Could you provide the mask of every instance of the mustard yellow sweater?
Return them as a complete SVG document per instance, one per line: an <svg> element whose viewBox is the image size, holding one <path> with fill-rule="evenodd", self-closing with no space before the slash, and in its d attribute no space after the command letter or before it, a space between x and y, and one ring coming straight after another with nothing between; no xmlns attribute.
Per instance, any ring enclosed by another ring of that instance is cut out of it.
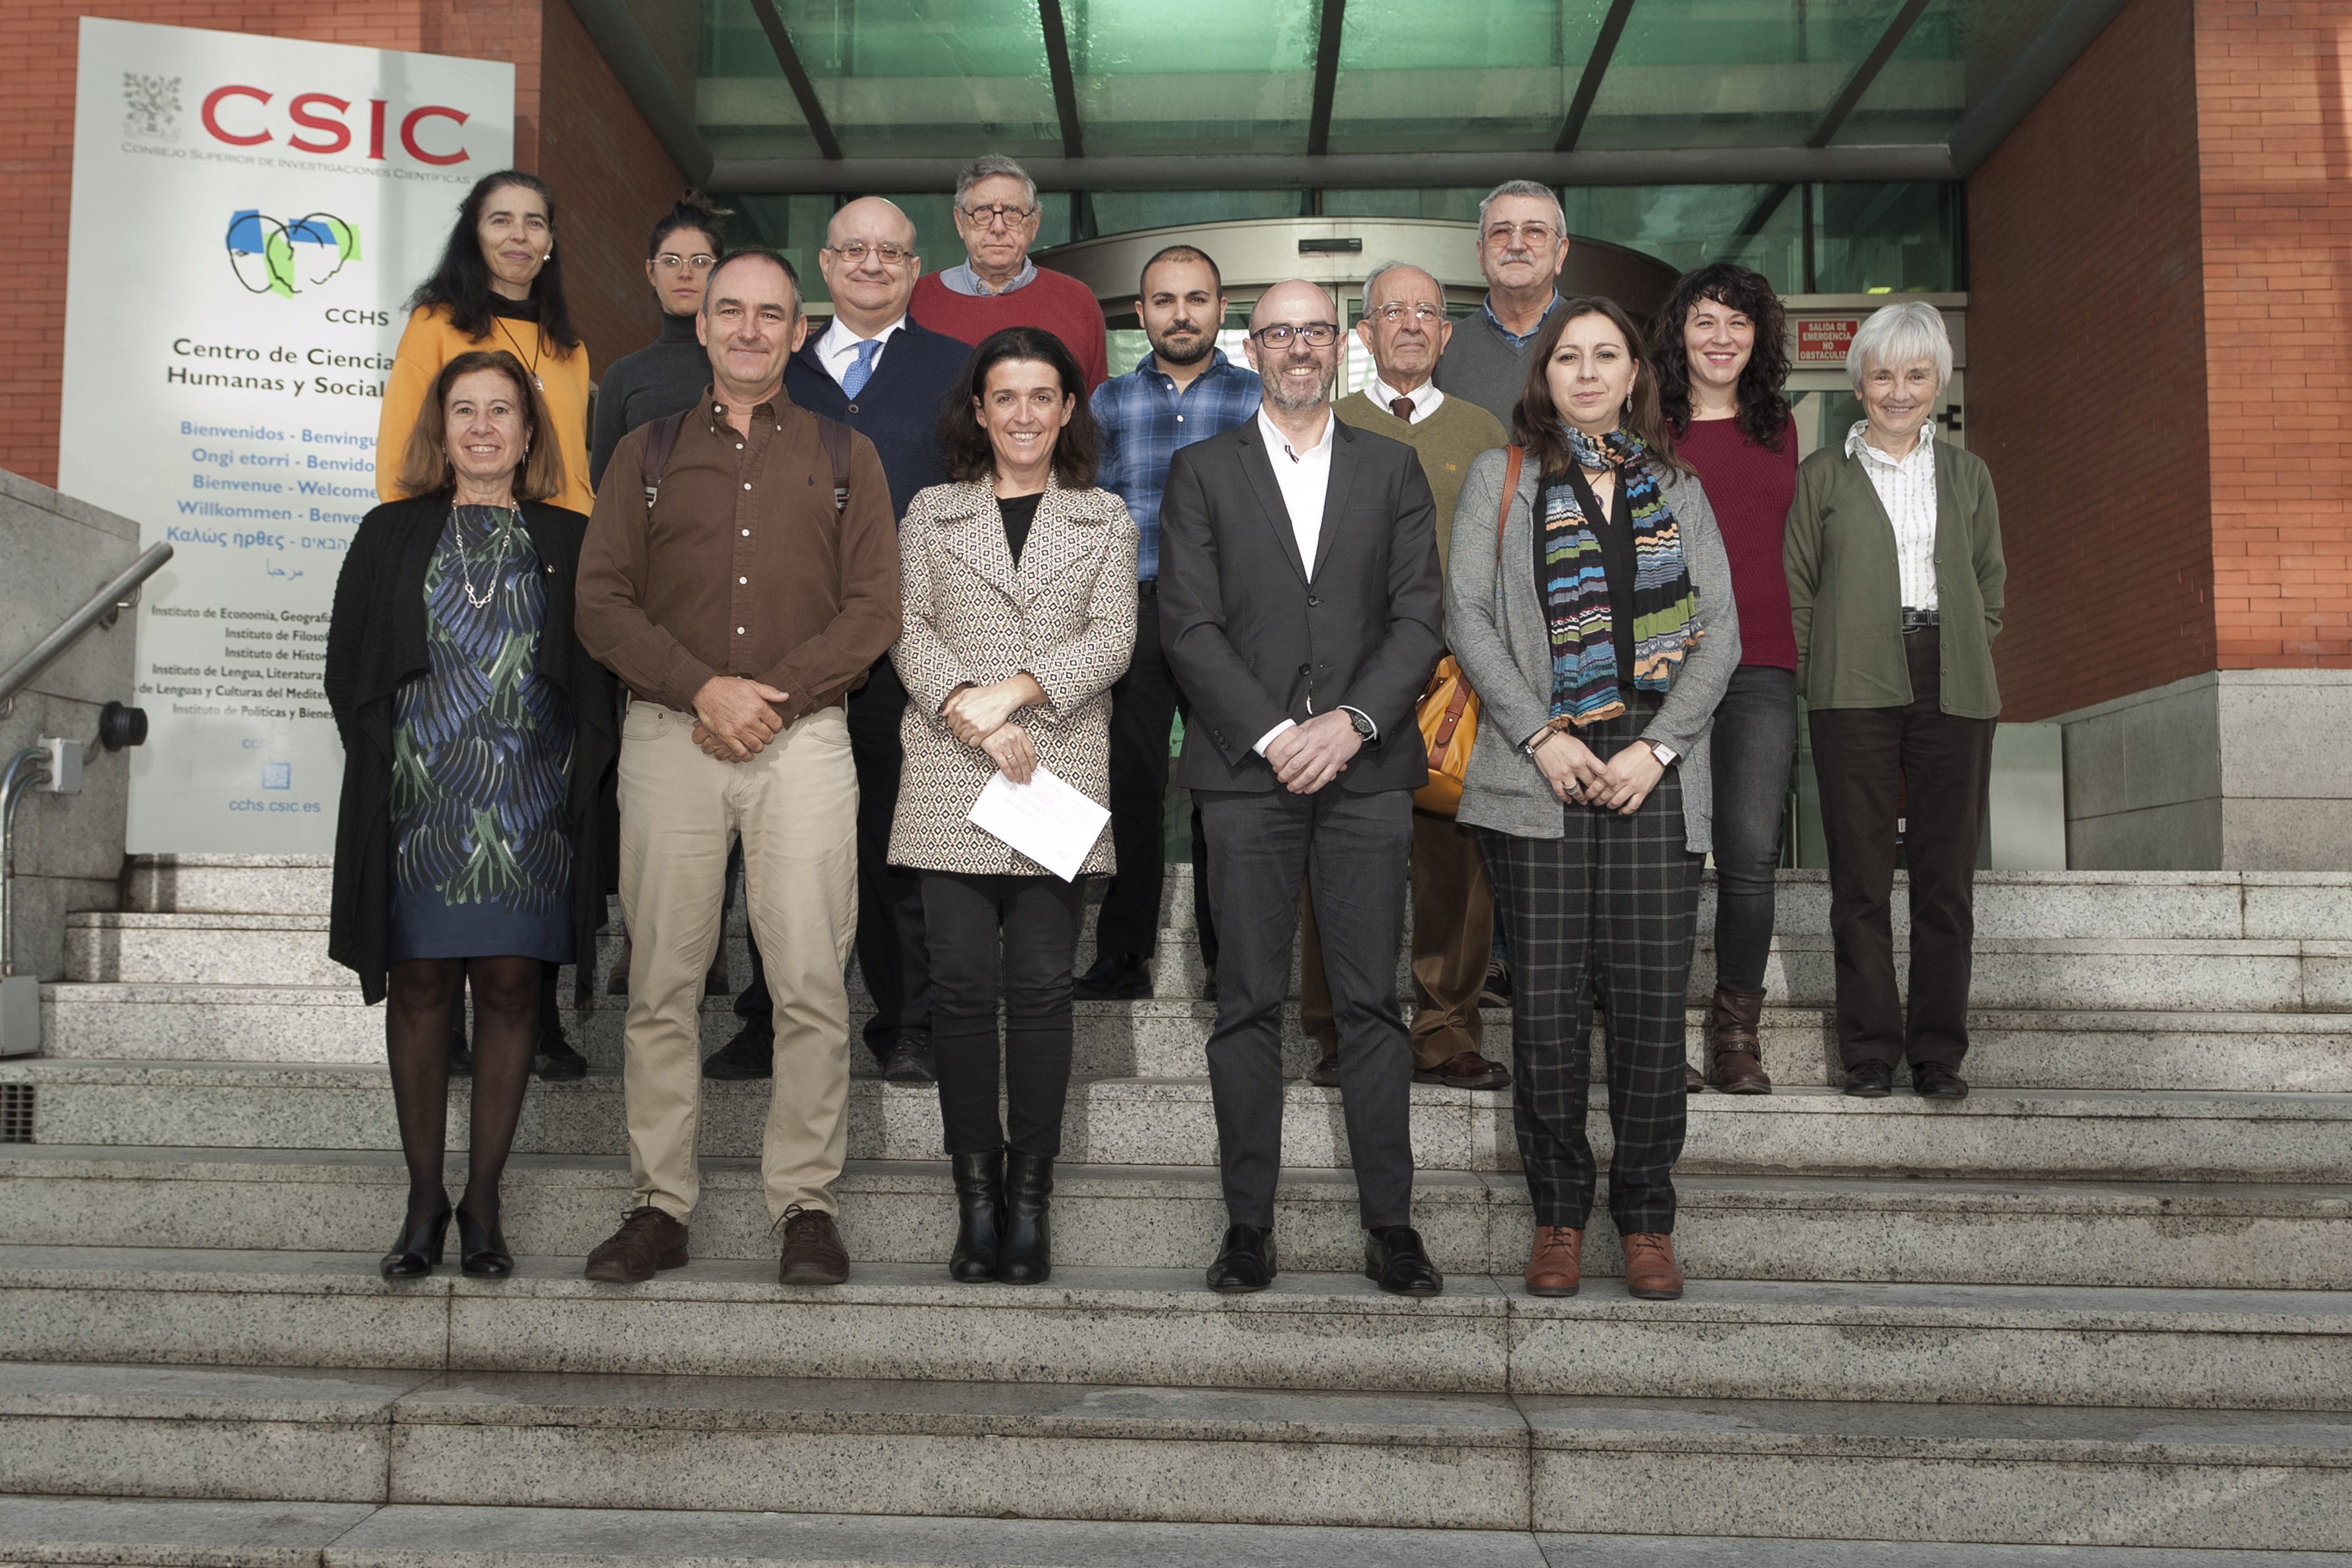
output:
<svg viewBox="0 0 2352 1568"><path fill-rule="evenodd" d="M467 351L505 349L530 368L535 361L547 410L562 449L567 485L550 503L583 514L592 511L593 492L588 477L589 359L584 343L560 359L552 349L541 347L536 322L499 318L487 340L472 340L453 328L446 306L434 306L414 311L402 337L385 391L379 428L376 489L384 501L404 498L394 481L429 386L448 361Z"/></svg>

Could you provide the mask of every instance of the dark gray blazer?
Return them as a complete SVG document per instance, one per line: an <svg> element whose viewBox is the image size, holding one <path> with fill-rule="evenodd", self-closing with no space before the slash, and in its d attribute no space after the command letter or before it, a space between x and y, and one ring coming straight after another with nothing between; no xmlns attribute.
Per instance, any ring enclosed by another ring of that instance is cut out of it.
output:
<svg viewBox="0 0 2352 1568"><path fill-rule="evenodd" d="M1265 791L1277 786L1271 766L1252 749L1257 739L1287 717L1297 722L1342 706L1362 710L1380 731L1335 781L1353 793L1419 789L1427 779L1426 759L1413 710L1442 649L1442 593L1432 494L1416 455L1405 444L1349 425L1336 418L1330 478L1311 582L1255 419L1175 453L1162 505L1159 601L1164 653L1192 707L1175 779L1189 789Z"/></svg>

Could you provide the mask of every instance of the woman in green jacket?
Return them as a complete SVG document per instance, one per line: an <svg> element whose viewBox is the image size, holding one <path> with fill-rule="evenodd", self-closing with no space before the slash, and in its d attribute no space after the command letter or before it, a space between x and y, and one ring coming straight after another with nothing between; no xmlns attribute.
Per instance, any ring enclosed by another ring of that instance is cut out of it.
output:
<svg viewBox="0 0 2352 1568"><path fill-rule="evenodd" d="M1952 370L1952 349L1939 312L1921 301L1885 307L1864 321L1849 349L1848 371L1867 414L1841 444L1818 450L1801 465L1783 548L1799 659L1798 686L1806 702L1831 873L1837 1031L1850 1094L1874 1098L1891 1093L1895 1064L1907 1054L1916 1092L1933 1099L1962 1099L1972 940L1972 876L1985 819L1999 695L1990 645L2000 628L2005 577L1994 491L1983 461L1935 437L1934 413ZM1895 988L1890 906L1898 843L1908 865L1912 935L1907 1020Z"/></svg>

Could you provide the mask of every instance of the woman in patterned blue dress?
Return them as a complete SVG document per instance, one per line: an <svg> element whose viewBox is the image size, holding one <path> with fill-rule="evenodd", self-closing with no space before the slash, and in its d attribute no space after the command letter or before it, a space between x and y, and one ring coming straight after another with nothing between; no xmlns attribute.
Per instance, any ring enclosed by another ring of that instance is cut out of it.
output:
<svg viewBox="0 0 2352 1568"><path fill-rule="evenodd" d="M359 971L370 1000L388 995L387 1044L411 1190L400 1240L381 1264L387 1278L424 1274L439 1260L452 1208L443 1185L447 1065L442 1036L459 986L470 980L477 1020L470 1153L467 1193L455 1207L465 1272L502 1276L513 1268L499 1223L499 1185L530 1069L541 966L589 956L604 883L599 804L609 798L613 685L571 632L572 589L583 517L537 502L562 484L557 448L523 366L502 350L456 357L436 376L403 463L403 486L415 497L375 508L362 522L339 581L326 682L347 749L331 954Z"/></svg>

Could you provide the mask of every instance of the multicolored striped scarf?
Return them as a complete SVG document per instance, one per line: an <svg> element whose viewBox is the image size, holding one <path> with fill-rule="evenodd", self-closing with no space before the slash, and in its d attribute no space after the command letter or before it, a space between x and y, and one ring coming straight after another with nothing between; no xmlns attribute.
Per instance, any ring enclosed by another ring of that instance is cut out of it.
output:
<svg viewBox="0 0 2352 1568"><path fill-rule="evenodd" d="M1546 485L1539 586L1549 623L1553 664L1551 717L1582 727L1623 713L1611 598L1602 551L1572 484ZM1597 441L1571 425L1563 430L1575 459L1587 470L1613 469L1619 496L1612 511L1616 523L1630 524L1637 574L1633 592L1633 686L1664 693L1701 630L1696 609L1696 593L1682 549L1677 521L1664 498L1640 438L1621 428Z"/></svg>

